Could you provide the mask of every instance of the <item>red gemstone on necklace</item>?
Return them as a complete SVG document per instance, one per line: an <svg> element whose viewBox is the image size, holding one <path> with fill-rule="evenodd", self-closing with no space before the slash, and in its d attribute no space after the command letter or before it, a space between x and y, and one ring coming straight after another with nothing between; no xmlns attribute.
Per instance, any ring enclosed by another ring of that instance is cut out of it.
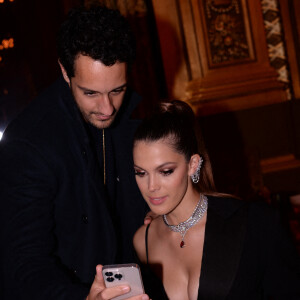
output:
<svg viewBox="0 0 300 300"><path fill-rule="evenodd" d="M185 245L184 241L182 240L180 244L180 246L182 249Z"/></svg>

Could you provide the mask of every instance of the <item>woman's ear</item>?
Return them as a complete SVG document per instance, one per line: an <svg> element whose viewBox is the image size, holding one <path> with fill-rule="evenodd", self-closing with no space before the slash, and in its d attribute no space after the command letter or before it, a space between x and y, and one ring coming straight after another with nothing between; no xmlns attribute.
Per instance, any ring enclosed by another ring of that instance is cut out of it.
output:
<svg viewBox="0 0 300 300"><path fill-rule="evenodd" d="M188 175L190 176L194 174L195 174L196 170L199 165L201 158L199 154L195 154L191 156L189 164L189 170Z"/></svg>
<svg viewBox="0 0 300 300"><path fill-rule="evenodd" d="M70 87L70 80L65 69L62 64L61 64L59 60L58 61L59 65L63 76L65 80L68 84Z"/></svg>

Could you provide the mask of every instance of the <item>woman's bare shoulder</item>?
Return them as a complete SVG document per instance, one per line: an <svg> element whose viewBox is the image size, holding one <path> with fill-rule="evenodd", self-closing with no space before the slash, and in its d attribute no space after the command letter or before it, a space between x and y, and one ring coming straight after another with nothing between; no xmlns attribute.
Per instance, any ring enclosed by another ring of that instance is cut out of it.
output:
<svg viewBox="0 0 300 300"><path fill-rule="evenodd" d="M146 229L148 225L142 225L136 232L133 238L133 244L136 252L138 256L142 263L145 263L146 261L146 250L145 239Z"/></svg>

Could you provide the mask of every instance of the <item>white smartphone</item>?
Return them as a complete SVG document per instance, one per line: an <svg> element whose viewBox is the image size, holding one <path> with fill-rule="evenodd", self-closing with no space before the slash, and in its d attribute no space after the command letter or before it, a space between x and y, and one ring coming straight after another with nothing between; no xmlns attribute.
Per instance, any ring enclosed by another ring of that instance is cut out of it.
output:
<svg viewBox="0 0 300 300"><path fill-rule="evenodd" d="M105 265L103 267L102 272L106 287L113 287L119 285L129 285L131 289L129 293L113 298L113 300L119 300L126 299L133 296L144 294L144 288L141 274L140 269L138 265L133 263L131 264L127 264Z"/></svg>

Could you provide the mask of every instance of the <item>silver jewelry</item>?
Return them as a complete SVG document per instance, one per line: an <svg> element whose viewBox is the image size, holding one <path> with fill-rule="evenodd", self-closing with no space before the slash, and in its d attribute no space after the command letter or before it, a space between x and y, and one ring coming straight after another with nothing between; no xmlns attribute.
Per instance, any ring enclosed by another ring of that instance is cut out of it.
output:
<svg viewBox="0 0 300 300"><path fill-rule="evenodd" d="M171 225L168 223L166 215L163 215L163 220L167 227L173 231L175 232L179 232L181 234L182 240L180 244L181 249L185 246L184 238L188 230L192 227L197 224L206 212L208 206L207 197L204 195L202 193L196 207L193 212L190 218L185 221L180 223L177 225Z"/></svg>
<svg viewBox="0 0 300 300"><path fill-rule="evenodd" d="M197 184L199 182L200 176L200 171L203 161L202 157L201 156L196 170L194 174L191 175L191 180L192 178L193 183Z"/></svg>

